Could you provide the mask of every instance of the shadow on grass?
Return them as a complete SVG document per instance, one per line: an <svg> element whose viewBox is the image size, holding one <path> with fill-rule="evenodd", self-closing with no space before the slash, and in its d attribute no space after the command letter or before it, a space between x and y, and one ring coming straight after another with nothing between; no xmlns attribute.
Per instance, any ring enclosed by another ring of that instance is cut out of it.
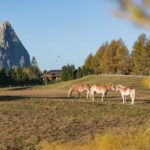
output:
<svg viewBox="0 0 150 150"><path fill-rule="evenodd" d="M150 103L150 100L140 100L143 101L146 103Z"/></svg>
<svg viewBox="0 0 150 150"><path fill-rule="evenodd" d="M64 100L71 99L67 97L38 97L32 96L34 97L30 96L14 96L8 95L6 96L0 96L0 102L3 101L19 101L27 99L28 100L32 99L33 100L39 100L37 99L41 100L43 99L52 100L61 100L59 99Z"/></svg>
<svg viewBox="0 0 150 150"><path fill-rule="evenodd" d="M46 100L44 99L49 100L64 100L68 101L67 100L71 101L74 100L72 101L85 100L85 101L88 99L84 98L79 98L71 97L69 98L65 96L56 96L58 97L52 96L51 97L45 96L36 96L38 97L32 96L16 96L9 95L5 96L0 96L0 101L17 101L26 100L24 99L28 100L32 99L30 100ZM89 99L88 100L89 102Z"/></svg>
<svg viewBox="0 0 150 150"><path fill-rule="evenodd" d="M18 100L19 101L30 97L18 96L0 96L0 101L17 101Z"/></svg>
<svg viewBox="0 0 150 150"><path fill-rule="evenodd" d="M42 100L64 100L68 101L66 100L71 101L87 101L87 102L91 101L93 102L92 100L88 99L87 99L84 97L78 98L74 97L60 96L54 97L56 96L48 96L50 97L46 96L45 97L43 96L36 97L34 96L16 96L9 95L5 96L0 96L0 102L3 101L17 101L26 100L24 99L29 100L39 100L37 99ZM123 101L119 98L114 96L113 97L109 97L104 101L107 102L118 102L118 101L122 102ZM150 100L137 100L136 99L135 104L138 103L140 104L141 102L141 104L144 103L150 104ZM101 98L97 97L94 99L98 102L100 102ZM127 102L129 102L132 100L128 99Z"/></svg>
<svg viewBox="0 0 150 150"><path fill-rule="evenodd" d="M32 88L29 86L27 87L16 87L8 89L9 91L13 91L24 90Z"/></svg>

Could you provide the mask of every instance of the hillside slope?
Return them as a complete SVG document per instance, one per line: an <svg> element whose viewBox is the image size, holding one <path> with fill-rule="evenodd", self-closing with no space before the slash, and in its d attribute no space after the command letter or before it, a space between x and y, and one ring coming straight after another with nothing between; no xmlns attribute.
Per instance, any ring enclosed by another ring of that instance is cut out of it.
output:
<svg viewBox="0 0 150 150"><path fill-rule="evenodd" d="M139 89L140 88L146 88L144 84L144 80L145 80L149 77L139 76L133 76L117 75L89 75L91 76L87 76L79 79L63 82L62 82L55 84L44 86L40 86L35 88L44 89L51 89L49 88L56 89L54 88L61 89L65 89L69 88L72 84L78 84L87 83L92 85L93 84L107 84L111 83L116 84L122 84L126 86L131 86L135 87Z"/></svg>

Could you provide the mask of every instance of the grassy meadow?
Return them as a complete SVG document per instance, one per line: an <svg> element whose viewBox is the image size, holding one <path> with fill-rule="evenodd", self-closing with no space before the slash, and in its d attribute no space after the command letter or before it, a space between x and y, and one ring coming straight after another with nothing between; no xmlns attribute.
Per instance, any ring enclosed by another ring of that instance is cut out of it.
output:
<svg viewBox="0 0 150 150"><path fill-rule="evenodd" d="M150 99L149 78L144 77L132 76L92 75L76 80L54 84L53 85L30 87L2 88L0 90L0 150L78 150L121 150L119 149L128 150L149 150L150 144ZM122 104L122 100L120 94L115 92L109 92L106 101L102 103L100 101L100 97L97 93L95 102L85 99L85 92L80 99L75 97L67 98L68 88L75 83L104 84L111 83L118 84L122 84L126 86L133 86L136 90L136 98L135 105L130 105L130 97L125 105Z"/></svg>

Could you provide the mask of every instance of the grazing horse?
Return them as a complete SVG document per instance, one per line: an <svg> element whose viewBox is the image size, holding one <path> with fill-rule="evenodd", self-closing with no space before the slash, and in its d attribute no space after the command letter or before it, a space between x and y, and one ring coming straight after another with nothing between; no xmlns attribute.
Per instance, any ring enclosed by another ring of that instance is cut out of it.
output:
<svg viewBox="0 0 150 150"><path fill-rule="evenodd" d="M90 90L90 96L93 101L94 101L94 94L97 93L102 94L101 102L103 102L104 99L106 99L106 96L109 90L115 91L115 85L111 84L107 85L93 85Z"/></svg>
<svg viewBox="0 0 150 150"><path fill-rule="evenodd" d="M123 105L126 101L126 96L130 95L128 96L130 96L132 101L131 102L132 106L134 104L135 96L135 89L134 88L126 87L125 87L121 85L116 85L115 88L116 88L116 92L118 92L118 90L121 94L123 101Z"/></svg>
<svg viewBox="0 0 150 150"><path fill-rule="evenodd" d="M88 99L90 91L90 87L92 87L88 84L74 84L74 86L73 84L69 90L68 95L69 98L71 96L73 92L76 94L76 98L78 95L81 96L80 94L85 91L87 92L86 100L87 99Z"/></svg>

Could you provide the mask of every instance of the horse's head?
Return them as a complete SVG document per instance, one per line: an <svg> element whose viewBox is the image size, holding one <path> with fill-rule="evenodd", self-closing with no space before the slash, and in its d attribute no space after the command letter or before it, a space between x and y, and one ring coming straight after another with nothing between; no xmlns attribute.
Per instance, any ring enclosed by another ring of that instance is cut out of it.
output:
<svg viewBox="0 0 150 150"><path fill-rule="evenodd" d="M116 91L116 87L113 83L111 86L111 90L114 91Z"/></svg>
<svg viewBox="0 0 150 150"><path fill-rule="evenodd" d="M120 86L119 85L115 85L115 91L118 92L120 88Z"/></svg>

